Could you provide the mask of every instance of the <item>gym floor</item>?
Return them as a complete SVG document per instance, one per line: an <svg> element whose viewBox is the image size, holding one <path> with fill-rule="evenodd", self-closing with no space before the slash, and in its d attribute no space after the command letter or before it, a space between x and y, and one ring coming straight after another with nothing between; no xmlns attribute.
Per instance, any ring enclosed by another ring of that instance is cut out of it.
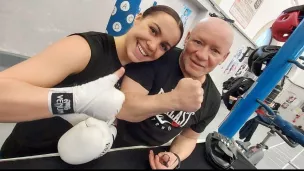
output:
<svg viewBox="0 0 304 171"><path fill-rule="evenodd" d="M263 159L255 166L259 169L283 169L281 168L289 169L293 169L297 168L304 169L304 163L300 163L304 158L304 153L300 153L303 151L303 147L299 146L292 148L285 143L279 136L275 136L270 138L266 144L268 145L270 149L266 151ZM222 102L219 112L216 117L207 127L200 137L200 141L204 141L208 133L216 131L218 127L223 120L229 112L226 108ZM263 126L259 125L250 142L254 145L262 141L266 136L269 129ZM0 147L11 132L15 124L13 123L0 123ZM239 139L237 133L234 137L235 140ZM291 166L286 164L291 161L292 161ZM256 115L252 115L253 118Z"/></svg>

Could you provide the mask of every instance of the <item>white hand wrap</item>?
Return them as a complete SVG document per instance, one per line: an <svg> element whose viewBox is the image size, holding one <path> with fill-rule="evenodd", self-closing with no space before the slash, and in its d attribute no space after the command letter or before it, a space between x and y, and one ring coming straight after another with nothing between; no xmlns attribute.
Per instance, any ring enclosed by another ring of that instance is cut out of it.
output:
<svg viewBox="0 0 304 171"><path fill-rule="evenodd" d="M48 102L49 109L52 114L58 114L83 113L101 120L106 121L113 119L120 110L125 99L125 97L123 93L115 88L114 86L119 79L119 77L114 74L109 75L104 77L88 83L79 86L63 88L52 88L49 93Z"/></svg>

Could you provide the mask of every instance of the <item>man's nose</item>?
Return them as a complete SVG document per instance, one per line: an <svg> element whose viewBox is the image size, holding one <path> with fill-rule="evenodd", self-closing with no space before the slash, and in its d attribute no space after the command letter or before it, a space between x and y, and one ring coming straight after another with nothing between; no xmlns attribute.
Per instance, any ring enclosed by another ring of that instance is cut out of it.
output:
<svg viewBox="0 0 304 171"><path fill-rule="evenodd" d="M196 51L196 55L199 60L207 60L208 58L208 49L204 47L205 48L200 48L200 49Z"/></svg>

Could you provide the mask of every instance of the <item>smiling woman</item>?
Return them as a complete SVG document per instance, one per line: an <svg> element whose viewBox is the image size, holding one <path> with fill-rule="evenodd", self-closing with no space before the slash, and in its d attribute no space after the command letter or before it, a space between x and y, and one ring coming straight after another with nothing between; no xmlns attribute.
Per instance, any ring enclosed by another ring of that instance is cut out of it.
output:
<svg viewBox="0 0 304 171"><path fill-rule="evenodd" d="M17 122L44 118L49 117L56 113L53 102L49 102L48 96L51 87L66 87L84 84L113 73L129 63L136 62L144 62L156 60L160 57L167 51L178 43L182 36L183 32L183 26L178 14L171 7L160 5L148 8L143 14L138 14L134 20L133 27L125 34L118 37L114 37L105 33L95 32L75 33L55 43L40 53L32 57L27 60L0 72L0 87L7 92L0 95L0 103L5 105L1 105L0 110L0 121L5 122ZM70 113L85 112L83 111L77 111L77 106L72 106L72 110L68 110L64 112ZM35 100L30 102L26 100L29 95ZM15 104L20 107L14 109ZM90 111L87 115L94 115ZM10 94L11 99L6 98ZM117 76L121 75L122 69ZM14 85L14 89L10 88Z"/></svg>
<svg viewBox="0 0 304 171"><path fill-rule="evenodd" d="M182 36L183 32L183 26L178 15L172 10L168 10L167 6L155 6L147 10L142 14L137 15L135 19L133 28L123 37L125 39L127 52L129 59L133 62L138 62L151 61L157 59L167 51L173 47L178 43ZM154 10L158 8L158 10Z"/></svg>
<svg viewBox="0 0 304 171"><path fill-rule="evenodd" d="M171 7L160 5L148 8L143 14L138 14L134 20L133 27L124 35L116 37L103 33L93 31L89 32L72 34L53 44L40 53L1 72L0 73L0 122L15 122L30 121L25 124L19 123L15 126L22 130L22 135L18 135L18 131L12 133L7 146L3 146L2 149L7 148L6 153L10 156L35 155L33 154L22 154L22 152L30 152L27 148L33 144L42 145L38 142L45 139L36 136L46 136L49 131L54 132L54 127L49 127L48 124L41 124L40 119L44 119L42 123L48 122L52 123L56 122L56 127L60 127L60 123L65 126L66 122L59 120L53 120L52 115L76 114L83 113L100 119L114 117L119 111L125 96L113 86L125 71L120 68L129 63L153 61L159 58L167 51L176 45L182 37L183 31L183 26L178 14ZM46 146L39 146L42 151L35 149L35 154L40 154L55 149L62 134L51 137L47 137L48 140L53 138L55 140ZM17 143L22 137L26 137L28 144L21 145ZM11 145L18 154L14 154L9 150ZM35 143L28 141L34 136ZM20 150L15 150L20 146ZM63 129L59 132L64 133Z"/></svg>

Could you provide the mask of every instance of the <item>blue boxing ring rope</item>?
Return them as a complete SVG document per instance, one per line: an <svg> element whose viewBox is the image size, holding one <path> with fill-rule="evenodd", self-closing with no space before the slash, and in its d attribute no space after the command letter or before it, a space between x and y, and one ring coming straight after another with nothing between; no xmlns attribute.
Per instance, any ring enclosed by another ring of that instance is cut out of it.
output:
<svg viewBox="0 0 304 171"><path fill-rule="evenodd" d="M219 127L218 132L227 137L232 138L238 131L256 109L260 105L257 101L258 99L263 101L270 93L273 89L283 77L289 70L292 66L292 65L297 63L296 60L300 57L304 50L304 19L301 22L292 34L285 43L276 54L273 58L268 66L264 69L262 73L257 80L246 93L243 98L239 100L237 104L235 104L234 108Z"/></svg>

